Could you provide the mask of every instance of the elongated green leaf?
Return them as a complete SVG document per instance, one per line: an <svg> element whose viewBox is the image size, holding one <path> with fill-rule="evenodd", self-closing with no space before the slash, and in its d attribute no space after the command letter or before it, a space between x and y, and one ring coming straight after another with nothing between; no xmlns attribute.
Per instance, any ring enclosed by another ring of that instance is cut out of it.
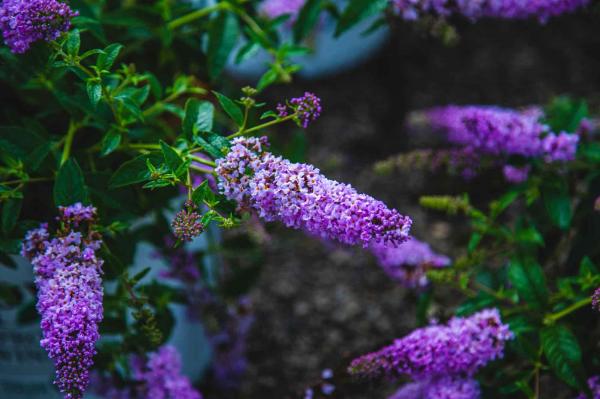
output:
<svg viewBox="0 0 600 399"><path fill-rule="evenodd" d="M533 260L519 259L513 259L510 263L508 271L508 275L509 279L516 289L520 297L533 307L542 308L547 302L548 296L548 292L543 271L540 265Z"/></svg>
<svg viewBox="0 0 600 399"><path fill-rule="evenodd" d="M3 206L2 211L2 230L4 233L8 233L12 231L15 226L20 214L22 205L22 199L17 199L13 198L6 201Z"/></svg>
<svg viewBox="0 0 600 399"><path fill-rule="evenodd" d="M570 225L572 218L572 212L570 199L566 183L562 182L552 182L556 184L550 184L542 188L542 194L545 208L552 222L561 229L567 229Z"/></svg>
<svg viewBox="0 0 600 399"><path fill-rule="evenodd" d="M187 139L191 141L195 132L204 132L211 131L213 127L214 112L214 108L213 104L207 101L202 101L192 98L187 101L185 107L185 114L183 122L183 131Z"/></svg>
<svg viewBox="0 0 600 399"><path fill-rule="evenodd" d="M226 96L220 93L213 91L223 109L233 120L240 127L243 123L243 113L240 107L232 100Z"/></svg>
<svg viewBox="0 0 600 399"><path fill-rule="evenodd" d="M121 133L114 129L110 129L105 135L102 140L101 144L101 148L100 155L103 156L109 155L111 153L117 148L119 147L122 137Z"/></svg>
<svg viewBox="0 0 600 399"><path fill-rule="evenodd" d="M72 158L70 158L62 165L58 172L54 187L54 200L56 206L64 206L71 205L78 202L84 203L88 203L88 191L84 179L83 173L76 160Z"/></svg>
<svg viewBox="0 0 600 399"><path fill-rule="evenodd" d="M65 49L67 54L71 56L77 56L79 52L80 46L80 33L78 29L72 29L67 35L65 43Z"/></svg>
<svg viewBox="0 0 600 399"><path fill-rule="evenodd" d="M88 95L88 96L93 107L96 107L102 97L102 87L100 83L101 82L94 81L93 79L89 79L86 83L86 87Z"/></svg>
<svg viewBox="0 0 600 399"><path fill-rule="evenodd" d="M300 42L309 34L316 24L323 5L323 0L308 0L299 12L298 17L294 25L293 32L295 42Z"/></svg>
<svg viewBox="0 0 600 399"><path fill-rule="evenodd" d="M562 325L555 325L544 328L541 332L540 337L543 351L551 367L556 375L568 384L576 388L585 389L585 381L582 362L581 361L582 354L577 339L569 329Z"/></svg>
<svg viewBox="0 0 600 399"><path fill-rule="evenodd" d="M147 166L147 161L149 161L153 164L156 165L164 163L164 157L162 153L156 152L144 154L122 164L116 172L111 176L109 183L109 188L113 189L143 182L150 178L150 173Z"/></svg>
<svg viewBox="0 0 600 399"><path fill-rule="evenodd" d="M211 78L217 78L223 70L229 58L230 54L236 45L240 32L239 24L235 13L223 12L211 21L209 29L209 40L207 52L208 64L208 71Z"/></svg>
<svg viewBox="0 0 600 399"><path fill-rule="evenodd" d="M360 22L371 16L381 12L385 10L389 4L388 0L351 0L350 2L342 14L336 29L335 35L338 36L345 32Z"/></svg>
<svg viewBox="0 0 600 399"><path fill-rule="evenodd" d="M96 65L100 70L109 70L111 69L123 46L117 43L109 44L98 57Z"/></svg>
<svg viewBox="0 0 600 399"><path fill-rule="evenodd" d="M182 159L174 148L171 147L163 141L161 139L160 144L164 158L166 164L173 173L177 173L178 169L183 163Z"/></svg>

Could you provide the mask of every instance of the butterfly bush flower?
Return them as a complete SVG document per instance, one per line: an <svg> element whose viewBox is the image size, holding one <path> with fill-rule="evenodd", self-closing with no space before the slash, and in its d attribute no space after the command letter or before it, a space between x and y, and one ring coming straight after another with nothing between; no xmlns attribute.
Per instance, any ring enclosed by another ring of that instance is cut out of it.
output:
<svg viewBox="0 0 600 399"><path fill-rule="evenodd" d="M448 16L454 14L460 14L474 21L483 18L516 19L524 19L535 17L544 22L551 17L571 12L588 4L590 0L537 0L533 1L513 0L499 0L493 1L469 0L392 0L393 8L404 20L415 20L426 14L431 14L443 16Z"/></svg>
<svg viewBox="0 0 600 399"><path fill-rule="evenodd" d="M375 243L386 243L390 245L398 245L407 240L412 221L410 218L386 207L384 203L364 194L359 193L349 185L326 179L315 166L291 162L266 151L267 139L263 138L238 138L234 140L230 153L224 158L218 160L216 169L219 189L228 199L236 201L241 208L256 211L260 217L268 221L281 221L288 227L304 230L310 234L352 245L361 244L365 247Z"/></svg>
<svg viewBox="0 0 600 399"><path fill-rule="evenodd" d="M500 157L519 156L527 158L543 158L546 163L570 161L574 159L579 139L579 135L563 132L556 134L551 132L548 126L540 122L543 112L538 108L531 108L520 111L490 106L448 106L430 109L426 113L426 117L431 126L446 132L449 141L473 152L483 155L490 155ZM517 170L509 168L505 175L509 181L516 177L522 178L523 174L517 177Z"/></svg>
<svg viewBox="0 0 600 399"><path fill-rule="evenodd" d="M580 393L577 397L576 399L600 399L600 376L594 376L588 379L588 386L591 392L592 396L588 396L584 393Z"/></svg>
<svg viewBox="0 0 600 399"><path fill-rule="evenodd" d="M10 48L13 53L24 53L30 48L31 44L39 40L50 41L57 39L61 33L70 29L71 23L71 18L79 14L70 9L68 5L62 2L55 0L4 0L0 6L0 27L5 42Z"/></svg>
<svg viewBox="0 0 600 399"><path fill-rule="evenodd" d="M286 105L282 104L278 104L277 109L279 117L285 117L289 115L289 110L297 114L294 119L298 125L306 129L310 123L316 120L320 115L322 111L321 101L319 97L309 92L305 92L303 97L294 98Z"/></svg>
<svg viewBox="0 0 600 399"><path fill-rule="evenodd" d="M531 169L530 164L522 167L517 167L510 165L505 165L503 168L503 173L506 180L511 183L521 183L527 180Z"/></svg>
<svg viewBox="0 0 600 399"><path fill-rule="evenodd" d="M450 260L448 257L434 253L428 244L412 238L410 240L396 247L391 247L386 245L380 244L373 245L371 250L377 259L379 264L390 277L398 281L409 288L425 287L428 283L426 271L431 268L440 268L450 265Z"/></svg>
<svg viewBox="0 0 600 399"><path fill-rule="evenodd" d="M173 232L176 238L183 241L191 241L198 236L204 231L204 227L201 221L201 216L198 211L196 206L190 199L185 201L184 208L177 213L172 223Z"/></svg>
<svg viewBox="0 0 600 399"><path fill-rule="evenodd" d="M478 382L471 378L449 377L443 377L436 379L426 379L422 381L407 384L402 387L388 399L480 399L480 391Z"/></svg>
<svg viewBox="0 0 600 399"><path fill-rule="evenodd" d="M261 11L270 18L273 19L286 14L291 14L294 19L304 5L305 0L265 0L260 7Z"/></svg>
<svg viewBox="0 0 600 399"><path fill-rule="evenodd" d="M22 255L30 260L34 266L35 280L38 296L37 309L41 316L41 326L43 337L40 343L54 362L56 370L56 384L66 399L81 399L89 383L89 370L93 364L93 358L96 353L95 344L99 338L98 325L103 317L102 259L98 258L96 253L101 245L101 236L90 227L96 218L96 209L78 204L67 207L60 207L58 220L61 227L53 237L50 232L47 223L27 233L22 250Z"/></svg>
<svg viewBox="0 0 600 399"><path fill-rule="evenodd" d="M149 398L166 399L170 398L185 399L202 399L202 395L195 390L188 378L181 374L181 362L180 355L174 347L170 346L163 346L156 352L150 354L145 365L139 358L132 361L133 376L135 380L143 382L143 385L141 398Z"/></svg>
<svg viewBox="0 0 600 399"><path fill-rule="evenodd" d="M359 376L374 377L381 375L398 376L407 375L416 380L452 375L473 376L478 370L489 362L503 356L505 342L513 338L508 326L502 323L497 309L486 309L466 318L456 317L450 320L447 325L434 325L416 330L404 338L395 340L393 344L373 353L365 355L354 360L349 367L349 373Z"/></svg>

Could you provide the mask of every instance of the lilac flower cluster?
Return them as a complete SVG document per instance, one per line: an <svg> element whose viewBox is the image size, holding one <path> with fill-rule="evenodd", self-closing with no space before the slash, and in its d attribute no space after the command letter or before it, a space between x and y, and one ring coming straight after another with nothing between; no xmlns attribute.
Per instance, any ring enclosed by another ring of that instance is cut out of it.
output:
<svg viewBox="0 0 600 399"><path fill-rule="evenodd" d="M505 342L514 338L508 327L502 323L497 309L486 309L466 318L455 317L449 321L447 325L434 325L416 330L404 338L398 339L391 345L373 353L365 355L354 360L348 369L351 374L370 377L381 375L399 376L407 375L418 381L449 376L470 377L489 362L503 356Z"/></svg>
<svg viewBox="0 0 600 399"><path fill-rule="evenodd" d="M184 205L184 208L179 211L172 222L173 233L177 239L184 241L191 241L204 231L204 226L201 221L201 216L198 212L197 207L191 200L187 200Z"/></svg>
<svg viewBox="0 0 600 399"><path fill-rule="evenodd" d="M531 108L521 111L489 106L447 106L431 109L426 112L427 120L432 127L445 131L449 141L460 146L469 153L480 155L486 154L498 157L519 156L527 158L543 158L546 163L574 160L579 140L579 135L563 132L557 134L550 131L548 126L539 122L544 113L538 108ZM508 165L504 169L504 174L508 181L517 182L526 180L529 172L529 168L518 168ZM473 169L478 161L473 159Z"/></svg>
<svg viewBox="0 0 600 399"><path fill-rule="evenodd" d="M592 399L600 399L600 376L594 376L588 379L588 386L592 394L593 395L589 398ZM584 393L580 393L577 397L576 399L588 399L588 396Z"/></svg>
<svg viewBox="0 0 600 399"><path fill-rule="evenodd" d="M528 165L522 167L518 167L511 165L506 164L503 168L503 173L506 180L511 183L516 183L516 184L524 182L528 179L530 170L532 166Z"/></svg>
<svg viewBox="0 0 600 399"><path fill-rule="evenodd" d="M359 193L349 185L331 180L320 174L319 170L310 165L294 163L276 156L266 151L267 142L265 138L236 138L230 152L225 158L217 160L218 189L229 199L236 201L240 207L256 211L260 217L268 221L280 221L289 227L304 230L310 234L352 245L360 243L365 247L375 243L386 243L390 245L398 245L407 240L412 221L410 218L386 207L384 203L364 194Z"/></svg>
<svg viewBox="0 0 600 399"><path fill-rule="evenodd" d="M277 110L280 117L285 117L289 115L288 108L291 108L292 112L296 114L294 119L298 125L306 129L310 123L316 120L320 115L322 111L321 101L319 97L309 92L305 92L303 97L294 98L290 100L288 105L278 104Z"/></svg>
<svg viewBox="0 0 600 399"><path fill-rule="evenodd" d="M386 273L395 280L398 281L408 288L427 287L428 281L426 274L427 270L431 268L440 268L450 265L450 260L448 257L434 253L428 244L412 238L410 240L396 247L391 247L380 244L376 244L371 247L371 250Z"/></svg>
<svg viewBox="0 0 600 399"><path fill-rule="evenodd" d="M94 373L92 380L92 388L95 393L103 397L113 399L202 399L202 395L194 388L188 378L181 374L181 364L180 355L173 346L162 346L157 352L149 354L148 358L140 356L131 356L130 361L133 381L127 386L117 386L115 379Z"/></svg>
<svg viewBox="0 0 600 399"><path fill-rule="evenodd" d="M291 14L294 19L304 5L305 0L265 0L261 5L261 11L270 18L273 19L286 14Z"/></svg>
<svg viewBox="0 0 600 399"><path fill-rule="evenodd" d="M134 379L143 383L142 393L140 397L145 398L168 399L168 398L187 399L202 399L202 395L194 389L189 379L181 374L181 362L180 355L174 347L170 346L163 346L156 352L149 355L148 360L144 363L140 358L132 360L133 375Z"/></svg>
<svg viewBox="0 0 600 399"><path fill-rule="evenodd" d="M435 379L428 379L421 381L410 383L405 385L387 399L479 399L481 395L478 382L471 378L447 377L443 377Z"/></svg>
<svg viewBox="0 0 600 399"><path fill-rule="evenodd" d="M71 10L67 4L54 0L4 0L0 6L0 27L5 42L11 49L12 53L24 53L29 49L32 43L40 40L51 41L57 39L61 33L67 31L71 25L71 18L79 14Z"/></svg>
<svg viewBox="0 0 600 399"><path fill-rule="evenodd" d="M600 311L600 287L598 287L594 292L592 296L592 307L597 310Z"/></svg>
<svg viewBox="0 0 600 399"><path fill-rule="evenodd" d="M574 11L588 4L590 0L539 0L533 1L511 0L500 0L492 1L470 0L391 0L394 8L405 20L416 20L424 14L431 14L443 16L449 16L455 14L463 15L473 21L483 18L518 19L524 19L535 17L544 22L551 17Z"/></svg>
<svg viewBox="0 0 600 399"><path fill-rule="evenodd" d="M37 309L42 318L41 325L43 336L41 344L54 362L56 370L56 384L66 399L80 399L89 383L89 370L93 364L93 358L96 353L95 344L99 338L98 325L103 317L102 260L95 255L101 244L101 236L90 227L96 216L96 208L76 204L72 206L59 208L60 214L58 220L61 227L52 239L47 223L27 233L22 250L22 255L30 260L34 267L36 285L38 293Z"/></svg>

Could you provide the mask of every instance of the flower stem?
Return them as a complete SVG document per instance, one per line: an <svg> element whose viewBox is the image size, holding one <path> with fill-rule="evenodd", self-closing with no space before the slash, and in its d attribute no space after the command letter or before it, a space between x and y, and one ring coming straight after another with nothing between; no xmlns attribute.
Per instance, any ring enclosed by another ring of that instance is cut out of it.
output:
<svg viewBox="0 0 600 399"><path fill-rule="evenodd" d="M589 305L592 301L592 297L587 297L558 312L547 315L544 319L544 324L551 324L562 318L583 307Z"/></svg>
<svg viewBox="0 0 600 399"><path fill-rule="evenodd" d="M212 161L206 159L193 155L189 155L189 156L192 160L205 165L213 167L216 167L216 163Z"/></svg>
<svg viewBox="0 0 600 399"><path fill-rule="evenodd" d="M295 113L285 117L276 119L254 127L247 129L240 129L235 133L227 137L228 139L232 139L243 135L252 133L266 128L272 126L291 120L298 115Z"/></svg>
<svg viewBox="0 0 600 399"><path fill-rule="evenodd" d="M73 142L75 134L79 126L71 120L69 123L69 128L65 140L62 154L60 163L61 167L68 159L70 155Z"/></svg>
<svg viewBox="0 0 600 399"><path fill-rule="evenodd" d="M21 179L2 182L3 185L26 184L29 183L41 182L45 182L54 180L53 178L49 177L37 177L39 178L35 178Z"/></svg>
<svg viewBox="0 0 600 399"><path fill-rule="evenodd" d="M219 3L212 6L206 7L192 12L175 19L168 23L167 27L171 30L174 30L183 25L187 24L196 20L204 17L215 11L228 8L228 3Z"/></svg>

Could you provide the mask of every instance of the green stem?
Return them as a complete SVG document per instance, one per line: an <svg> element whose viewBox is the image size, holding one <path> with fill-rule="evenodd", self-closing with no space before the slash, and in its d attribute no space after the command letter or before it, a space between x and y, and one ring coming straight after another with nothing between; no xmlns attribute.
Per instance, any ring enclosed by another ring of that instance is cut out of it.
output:
<svg viewBox="0 0 600 399"><path fill-rule="evenodd" d="M142 143L138 144L127 144L125 148L129 148L139 150L159 150L161 149L160 145L156 144L145 144Z"/></svg>
<svg viewBox="0 0 600 399"><path fill-rule="evenodd" d="M181 26L202 18L214 12L228 7L228 3L219 3L212 6L206 7L192 12L175 19L168 23L167 27L171 30L174 30Z"/></svg>
<svg viewBox="0 0 600 399"><path fill-rule="evenodd" d="M35 178L23 179L1 182L1 184L6 185L20 184L24 184L38 182L45 182L54 180L53 178L47 177L38 177L40 178Z"/></svg>
<svg viewBox="0 0 600 399"><path fill-rule="evenodd" d="M249 129L241 129L237 132L227 137L228 139L232 139L243 135L252 133L284 122L294 119L298 115L295 113L285 117L276 119L271 121L254 127Z"/></svg>
<svg viewBox="0 0 600 399"><path fill-rule="evenodd" d="M547 315L544 319L544 324L551 324L564 317L579 309L588 305L592 302L592 297L587 297L558 312Z"/></svg>
<svg viewBox="0 0 600 399"><path fill-rule="evenodd" d="M70 155L73 142L75 134L78 128L77 124L76 124L71 120L69 124L69 128L65 140L63 150L61 158L60 165L63 165L68 159Z"/></svg>
<svg viewBox="0 0 600 399"><path fill-rule="evenodd" d="M211 174L216 176L216 172L215 172L212 170L202 168L198 166L192 165L190 165L190 169L206 174Z"/></svg>
<svg viewBox="0 0 600 399"><path fill-rule="evenodd" d="M212 161L206 159L193 155L189 155L190 158L195 161L211 167L216 167L216 163Z"/></svg>

